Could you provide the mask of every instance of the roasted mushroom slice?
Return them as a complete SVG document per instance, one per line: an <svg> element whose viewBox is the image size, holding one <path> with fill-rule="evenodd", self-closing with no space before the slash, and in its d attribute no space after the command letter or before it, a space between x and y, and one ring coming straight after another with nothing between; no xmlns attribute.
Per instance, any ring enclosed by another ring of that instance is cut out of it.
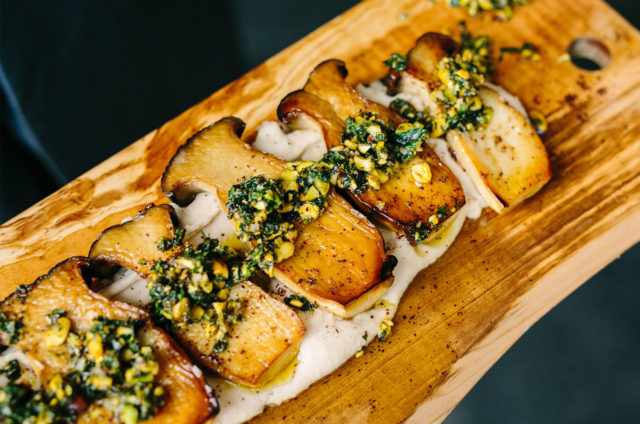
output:
<svg viewBox="0 0 640 424"><path fill-rule="evenodd" d="M93 259L94 273L103 276L112 274L113 268L119 266L132 270L144 278L148 275L154 263L160 260L166 261L178 255L183 250L182 241L185 232L177 226L177 217L172 207L168 205L155 206L151 204L138 213L136 217L122 224L113 226L103 231L90 248L89 256Z"/></svg>
<svg viewBox="0 0 640 424"><path fill-rule="evenodd" d="M9 411L14 422L38 422L37 417L53 416L83 423L95 422L200 423L210 416L213 410L212 397L201 375L171 338L154 326L145 312L129 305L109 300L87 288L86 274L91 263L88 258L74 257L60 264L28 286L21 286L0 304L2 329L18 329L10 333L0 330L0 344L10 346L1 355L14 353L12 381L0 389L3 415Z"/></svg>
<svg viewBox="0 0 640 424"><path fill-rule="evenodd" d="M405 121L402 117L388 108L364 97L352 86L345 81L348 74L346 66L341 60L331 59L323 62L316 66L310 74L303 90L324 99L330 103L338 116L344 121L349 117L352 117L362 111L373 112L381 119L385 121L391 121L397 124ZM328 140L327 143L333 143L327 147L332 147L337 140ZM286 114L286 110L282 112Z"/></svg>
<svg viewBox="0 0 640 424"><path fill-rule="evenodd" d="M285 304L273 298L259 287L247 280L237 284L231 289L229 297L243 302L242 319L235 323L230 331L226 349L215 354L215 343L207 335L209 331L205 322L185 326L174 330L176 336L199 362L208 368L218 372L222 377L239 384L250 387L259 388L269 383L296 358L305 327L295 312Z"/></svg>
<svg viewBox="0 0 640 424"><path fill-rule="evenodd" d="M405 89L413 83L418 87L426 85L428 93L435 92L441 85L437 72L440 61L447 56L452 56L458 50L459 46L457 42L450 37L439 33L427 33L417 40L415 46L411 49L407 55L407 70L401 74L400 86ZM423 96L423 100L428 108L435 112L442 107L429 96ZM411 77L418 79L414 81Z"/></svg>
<svg viewBox="0 0 640 424"><path fill-rule="evenodd" d="M506 208L514 206L537 192L551 177L550 163L545 147L533 128L523 115L506 102L495 90L483 86L479 91L479 96L483 103L493 110L491 119L484 129L467 132L452 130L448 132L446 138L461 164L470 175L477 189L492 209L502 213ZM421 37L407 56L407 69L403 74L401 84L422 90L422 98L432 111L437 111L440 106L432 100L431 94L441 86L437 73L438 64L443 57L453 54L458 48L457 42L441 34L429 33Z"/></svg>
<svg viewBox="0 0 640 424"><path fill-rule="evenodd" d="M273 298L253 283L244 281L230 288L228 299L241 305L241 320L235 321L229 329L223 345L215 346L219 340L212 336L211 321L206 319L182 321L178 323L167 322L167 326L182 346L203 366L229 380L246 386L255 387L264 385L295 358L305 328L297 314L283 303ZM177 255L177 261L186 260L181 253L184 247L175 235L177 229L172 226L171 231L167 231L168 223L173 222L174 212L170 205L155 206L151 204L137 215L136 219L105 230L92 247L90 255L100 264L118 265L131 269L146 278L150 273L154 276L153 265L158 261L166 261ZM170 257L165 254L168 240L176 254ZM138 265L142 259L147 263L143 269ZM220 267L225 266L218 262L213 262ZM175 304L172 308L180 309Z"/></svg>
<svg viewBox="0 0 640 424"><path fill-rule="evenodd" d="M502 213L506 208L514 206L538 192L550 179L552 174L548 154L542 142L532 126L521 113L512 107L493 90L486 88L480 90L479 96L484 104L493 109L492 117L485 130L468 132L452 131L447 134L447 140L462 165L468 172L478 190L492 209Z"/></svg>
<svg viewBox="0 0 640 424"><path fill-rule="evenodd" d="M347 190L354 202L364 211L398 232L404 233L412 243L419 242L434 234L465 202L464 194L461 186L453 174L427 145L423 145L417 155L412 159L399 165L398 171L377 189L370 188L360 194ZM293 92L283 99L278 108L279 119L294 129L314 126L322 131L328 148L341 145L346 119L362 112L371 112L384 121L398 125L406 121L390 109L367 99L345 81L347 71L342 61L328 60L317 66L311 74L303 90Z"/></svg>
<svg viewBox="0 0 640 424"><path fill-rule="evenodd" d="M294 292L306 297L339 316L350 317L372 306L393 281L390 275L393 262L386 256L381 235L374 225L331 190L327 197L327 205L323 213L314 222L298 225L299 234L295 242L295 254L275 266L274 275ZM184 206L199 192L206 191L217 194L222 203L226 204L230 188L252 176L261 174L270 177L278 177L286 167L286 163L277 157L254 150L239 138L245 126L238 118L225 118L197 133L181 147L171 161L162 178L162 190L175 202Z"/></svg>

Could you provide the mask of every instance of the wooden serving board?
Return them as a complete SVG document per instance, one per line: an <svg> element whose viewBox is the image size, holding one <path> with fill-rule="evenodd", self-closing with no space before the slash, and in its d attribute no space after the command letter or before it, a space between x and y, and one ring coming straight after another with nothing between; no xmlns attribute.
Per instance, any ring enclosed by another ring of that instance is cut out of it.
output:
<svg viewBox="0 0 640 424"><path fill-rule="evenodd" d="M541 316L640 238L640 33L600 0L537 0L517 10L512 20L503 24L487 18L469 19L463 11L422 0L371 0L361 3L72 182L0 227L0 298L10 294L17 285L29 283L58 262L72 255L85 255L100 231L127 218L150 202L166 203L159 189L159 177L175 151L193 132L229 114L246 120L250 135L264 119L275 119L275 109L281 98L304 83L310 70L321 60L334 57L346 60L353 83L379 78L385 70L381 62L392 52L406 52L420 35L428 31L456 30L458 21L466 18L473 34L490 34L495 47L520 45L525 41L540 46L541 62L522 61L510 54L497 64L497 82L520 97L527 108L541 111L549 118L549 130L544 139L552 160L554 179L536 196L503 216L487 211L479 220L467 222L458 240L440 260L417 277L401 303L389 343L372 343L361 358L355 359L290 402L269 409L254 422L393 423L407 420L413 423L440 422L502 354ZM557 60L574 38L585 35L595 37L609 48L612 61L603 71L589 72Z"/></svg>

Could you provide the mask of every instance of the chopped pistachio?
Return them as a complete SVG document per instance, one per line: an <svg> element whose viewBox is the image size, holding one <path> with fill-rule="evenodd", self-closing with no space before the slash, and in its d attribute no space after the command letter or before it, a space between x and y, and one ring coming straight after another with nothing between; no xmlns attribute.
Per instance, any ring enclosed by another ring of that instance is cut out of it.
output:
<svg viewBox="0 0 640 424"><path fill-rule="evenodd" d="M529 116L531 120L532 125L535 129L536 133L541 134L545 133L547 131L548 125L547 121L544 115L540 112L536 110L529 111Z"/></svg>
<svg viewBox="0 0 640 424"><path fill-rule="evenodd" d="M50 328L46 332L44 336L44 340L47 347L53 347L58 346L64 343L70 330L71 324L70 320L64 316L57 319L56 323Z"/></svg>
<svg viewBox="0 0 640 424"><path fill-rule="evenodd" d="M420 185L425 184L430 182L432 177L432 173L429 164L423 162L418 164L413 165L412 170L412 174L414 181Z"/></svg>
<svg viewBox="0 0 640 424"><path fill-rule="evenodd" d="M120 422L127 422L122 414L129 406L137 419L146 420L153 417L162 404L163 392L158 390L154 380L159 371L159 365L155 360L151 347L138 345L137 332L145 321L120 321L99 317L94 320L88 332L77 333L70 329L71 321L64 310L53 310L46 318L51 330L66 332L66 343L59 343L61 336L52 343L53 332L49 332L49 344L57 349L67 349L71 366L63 372L54 375L39 388L31 378L21 378L22 371L16 361L17 367L8 375L9 383L0 388L0 411L10 411L12 422L45 423L54 422L76 422L78 411L74 403L80 394L89 407L91 420L97 420L105 416L105 409L100 403L106 394Z"/></svg>
<svg viewBox="0 0 640 424"><path fill-rule="evenodd" d="M378 340L384 342L391 333L393 325L394 325L392 320L388 318L386 318L380 323L379 327Z"/></svg>

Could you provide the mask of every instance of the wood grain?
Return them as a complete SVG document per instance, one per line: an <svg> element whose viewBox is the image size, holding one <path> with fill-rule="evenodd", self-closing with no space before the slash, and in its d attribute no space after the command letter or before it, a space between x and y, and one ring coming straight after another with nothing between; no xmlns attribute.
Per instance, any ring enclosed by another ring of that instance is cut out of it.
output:
<svg viewBox="0 0 640 424"><path fill-rule="evenodd" d="M363 357L349 363L290 402L269 409L254 422L367 422L380 423L441 421L495 361L544 313L640 238L640 34L601 0L537 0L517 10L511 22L499 23L486 18L467 21L472 32L491 35L495 46L517 46L526 41L541 47L542 62L527 62L508 54L498 64L497 81L520 98L528 108L542 111L550 120L545 143L550 152L555 176L542 192L504 216L486 212L480 220L467 222L458 240L440 260L416 278L400 306L393 335L387 344L372 343ZM102 229L117 223L150 202L166 202L158 188L160 174L178 146L197 130L229 114L245 119L251 134L263 119L274 119L276 105L285 94L302 86L310 70L320 61L334 56L347 62L350 82L366 81L383 75L381 61L394 51L406 52L421 33L455 28L465 13L425 1L393 0L369 0L350 10L77 179L0 227L0 297L9 294L18 284L29 283L60 261L72 255L84 254ZM613 60L603 71L590 72L556 61L574 38L585 35L597 38L609 48Z"/></svg>

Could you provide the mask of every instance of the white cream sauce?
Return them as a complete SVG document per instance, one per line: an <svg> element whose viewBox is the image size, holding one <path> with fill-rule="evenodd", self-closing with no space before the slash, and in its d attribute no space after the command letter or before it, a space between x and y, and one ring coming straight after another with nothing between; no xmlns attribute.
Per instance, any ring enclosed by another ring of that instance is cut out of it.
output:
<svg viewBox="0 0 640 424"><path fill-rule="evenodd" d="M394 271L395 281L375 307L350 319L342 319L322 309L298 313L307 328L301 344L296 367L292 378L286 382L259 390L248 390L214 376L207 376L206 380L216 394L221 410L215 418L215 424L232 424L241 423L260 413L266 406L278 404L294 397L315 382L335 370L375 338L382 320L393 317L403 294L417 273L437 260L454 241L467 218L477 219L486 205L466 173L456 161L443 139L431 139L426 141L460 181L467 202L430 241L414 247L404 238L380 226L388 254L396 256L399 261ZM260 127L253 147L289 160L318 160L326 151L321 133L306 129L286 133L277 122L264 122ZM191 204L184 208L174 205L181 223L187 231L186 240L195 244L201 240L202 234L224 240L234 237L234 230L216 196L208 193L200 193ZM122 270L113 278L114 282L101 292L109 297L142 306L150 301L145 281L129 270ZM385 105L395 98L386 95L384 86L377 81L367 86L358 86L358 90L371 99ZM419 88L405 84L405 89L396 96L405 99L419 108L425 108L428 102ZM491 87L518 110L524 110L518 100L498 87ZM274 279L271 286L272 293L282 293L284 286Z"/></svg>
<svg viewBox="0 0 640 424"><path fill-rule="evenodd" d="M258 129L258 133L252 147L258 150L271 153L288 161L299 160L314 160L321 157L327 151L321 133L311 130L300 130L291 132L287 134L278 122L270 121L266 121L261 124Z"/></svg>

